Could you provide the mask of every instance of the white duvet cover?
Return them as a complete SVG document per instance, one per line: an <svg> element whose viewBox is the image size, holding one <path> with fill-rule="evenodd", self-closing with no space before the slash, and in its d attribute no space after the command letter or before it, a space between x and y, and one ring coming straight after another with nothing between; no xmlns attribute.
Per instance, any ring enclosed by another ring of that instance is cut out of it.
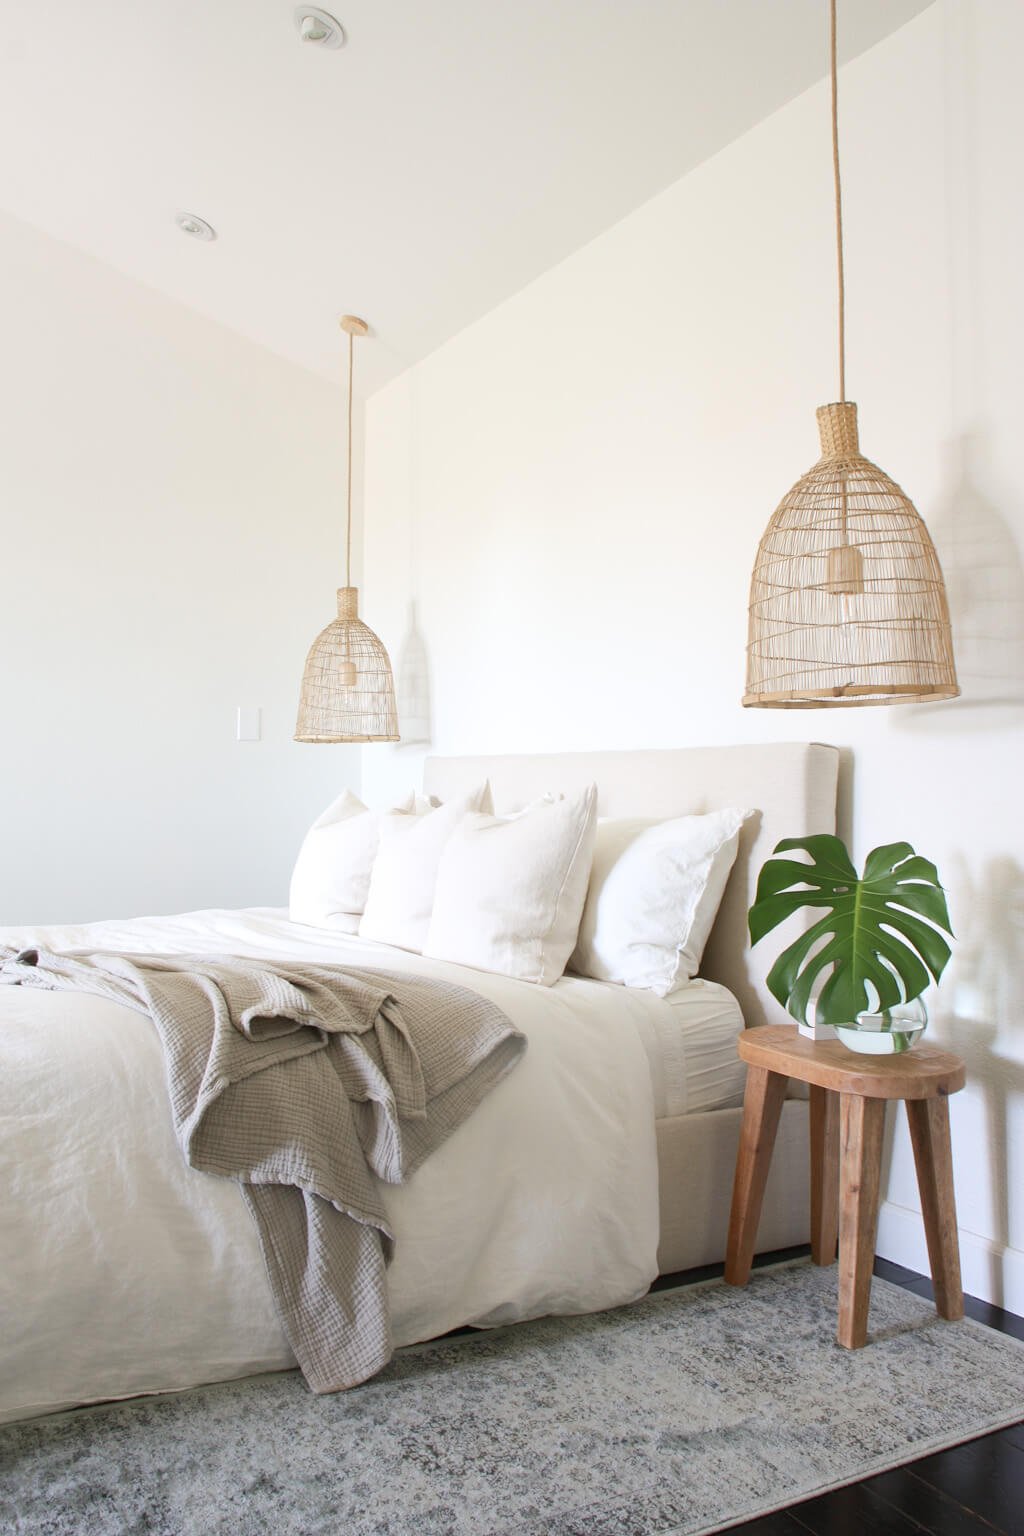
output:
<svg viewBox="0 0 1024 1536"><path fill-rule="evenodd" d="M1 987L0 1015L0 1422L107 1398L168 1390L294 1364L277 1320L253 1227L236 1184L188 1169L173 1138L157 1034L144 1016L94 996ZM529 1038L524 1060L403 1187L385 1186L385 1201L397 1238L389 1285L396 1345L419 1341L466 1323L493 1325L544 1314L599 1310L642 1296L657 1272L658 1190L652 1085L641 1034L650 999L609 985L567 977L549 989L290 924L276 909L250 909L67 927L0 930L0 942L60 950L232 954L386 968L454 980L493 1000Z"/></svg>

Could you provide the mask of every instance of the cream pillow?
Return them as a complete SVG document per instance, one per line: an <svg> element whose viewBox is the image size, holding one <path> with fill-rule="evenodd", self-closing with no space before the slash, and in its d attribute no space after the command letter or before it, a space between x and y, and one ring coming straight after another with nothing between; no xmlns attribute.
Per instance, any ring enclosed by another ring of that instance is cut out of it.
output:
<svg viewBox="0 0 1024 1536"><path fill-rule="evenodd" d="M577 794L554 801L541 801L509 819L480 814L465 817L451 837L441 859L429 932L423 951L425 955L550 986L561 976L575 943L590 873L596 822L596 787L592 785Z"/></svg>
<svg viewBox="0 0 1024 1536"><path fill-rule="evenodd" d="M652 990L663 997L696 974L736 855L740 830L750 811L727 809L660 822L640 819L608 820L598 825L591 879L577 944L568 967L580 975Z"/></svg>
<svg viewBox="0 0 1024 1536"><path fill-rule="evenodd" d="M388 816L380 822L380 839L359 931L361 937L421 952L429 927L439 864L445 845L467 814L491 809L490 787L486 782L471 793L415 816Z"/></svg>
<svg viewBox="0 0 1024 1536"><path fill-rule="evenodd" d="M382 817L422 814L430 805L412 793L389 812L372 811L348 788L313 822L300 848L290 881L289 916L292 922L356 934L369 888L371 870L376 856Z"/></svg>

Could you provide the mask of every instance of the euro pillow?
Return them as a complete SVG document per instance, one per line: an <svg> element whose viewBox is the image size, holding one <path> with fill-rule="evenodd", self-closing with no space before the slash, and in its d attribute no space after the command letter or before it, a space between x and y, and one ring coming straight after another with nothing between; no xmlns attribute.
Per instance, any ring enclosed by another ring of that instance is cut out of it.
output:
<svg viewBox="0 0 1024 1536"><path fill-rule="evenodd" d="M380 839L358 932L361 937L421 952L429 929L439 864L446 844L466 815L491 809L490 786L486 782L471 793L430 809L421 815L384 817L380 824Z"/></svg>
<svg viewBox="0 0 1024 1536"><path fill-rule="evenodd" d="M642 819L609 820L598 824L591 879L576 947L568 967L579 975L651 990L664 997L698 973L701 958L735 859L740 830L749 811L731 808L659 822Z"/></svg>
<svg viewBox="0 0 1024 1536"><path fill-rule="evenodd" d="M429 804L412 793L389 812L372 811L348 788L332 802L311 826L302 843L291 878L289 898L289 920L308 926L355 934L364 908L377 849L382 816L412 816L425 810Z"/></svg>
<svg viewBox="0 0 1024 1536"><path fill-rule="evenodd" d="M433 912L423 954L547 986L559 979L573 950L586 897L596 829L596 787L592 785L572 796L539 802L515 816L469 815L462 821L446 845L439 865Z"/></svg>

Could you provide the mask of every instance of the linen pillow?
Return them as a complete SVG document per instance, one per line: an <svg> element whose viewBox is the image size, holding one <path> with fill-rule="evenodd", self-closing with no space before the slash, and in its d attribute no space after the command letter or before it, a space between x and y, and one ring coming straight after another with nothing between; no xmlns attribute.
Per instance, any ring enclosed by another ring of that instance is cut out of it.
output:
<svg viewBox="0 0 1024 1536"><path fill-rule="evenodd" d="M561 976L575 943L591 868L596 822L596 786L563 799L542 801L509 818L472 814L463 820L444 849L438 873L433 913L423 954L549 986Z"/></svg>
<svg viewBox="0 0 1024 1536"><path fill-rule="evenodd" d="M577 974L651 990L664 997L696 973L736 856L740 829L750 812L731 808L659 822L641 819L609 820L598 825L591 880L576 947L568 967Z"/></svg>
<svg viewBox="0 0 1024 1536"><path fill-rule="evenodd" d="M371 875L365 907L358 931L360 936L418 952L422 950L429 928L438 869L445 845L465 815L491 809L490 785L486 782L471 793L415 816L390 816L381 821L379 846Z"/></svg>
<svg viewBox="0 0 1024 1536"><path fill-rule="evenodd" d="M346 788L311 825L302 844L291 877L289 900L289 920L309 926L356 934L368 891L371 871L376 856L382 815L421 815L430 805L412 793L387 813L370 810L355 794Z"/></svg>

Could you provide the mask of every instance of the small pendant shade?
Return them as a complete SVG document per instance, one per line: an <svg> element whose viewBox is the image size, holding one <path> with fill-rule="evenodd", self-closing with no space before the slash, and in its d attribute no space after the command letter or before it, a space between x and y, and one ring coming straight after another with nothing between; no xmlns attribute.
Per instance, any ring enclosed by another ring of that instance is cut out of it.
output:
<svg viewBox="0 0 1024 1536"><path fill-rule="evenodd" d="M348 336L347 488L346 507L346 585L337 590L338 617L320 632L309 651L304 670L294 740L318 744L399 741L399 732L392 670L387 651L378 636L358 618L358 589L351 585L353 337L367 335L367 323L358 317L346 314L339 323Z"/></svg>
<svg viewBox="0 0 1024 1536"><path fill-rule="evenodd" d="M940 700L958 696L947 601L940 564L926 526L900 487L859 452L856 404L846 402L821 407L817 412L822 452L819 462L783 497L760 543L751 580L745 706L805 708Z"/></svg>
<svg viewBox="0 0 1024 1536"><path fill-rule="evenodd" d="M308 654L304 671L295 736L296 741L315 743L398 741L399 735L392 670L385 647L376 635L358 617L358 590L354 587L338 588L338 617L317 636Z"/></svg>

